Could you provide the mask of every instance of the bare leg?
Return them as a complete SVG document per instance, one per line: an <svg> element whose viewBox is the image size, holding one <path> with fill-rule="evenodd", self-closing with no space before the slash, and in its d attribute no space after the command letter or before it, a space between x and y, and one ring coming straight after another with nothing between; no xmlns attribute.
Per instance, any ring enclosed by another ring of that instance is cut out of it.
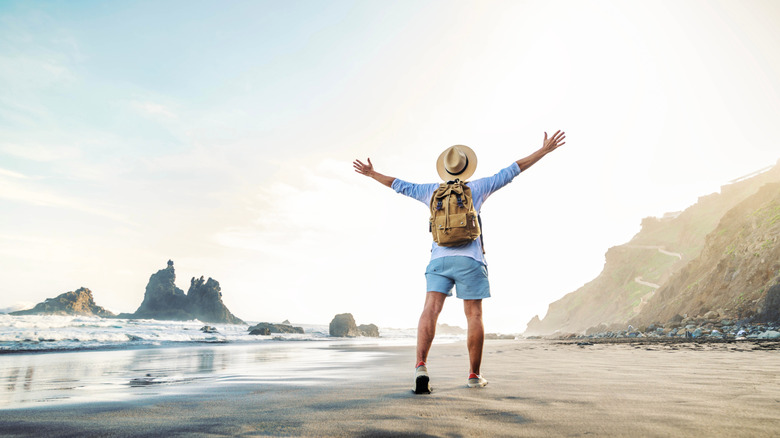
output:
<svg viewBox="0 0 780 438"><path fill-rule="evenodd" d="M423 311L419 319L417 335L417 363L427 361L428 353L435 335L436 325L438 317L443 307L444 302L447 296L444 293L428 291L427 293Z"/></svg>
<svg viewBox="0 0 780 438"><path fill-rule="evenodd" d="M469 354L470 364L470 373L480 374L480 369L483 349L484 337L484 328L482 320L482 299L478 300L464 300L464 308L468 324L467 345Z"/></svg>

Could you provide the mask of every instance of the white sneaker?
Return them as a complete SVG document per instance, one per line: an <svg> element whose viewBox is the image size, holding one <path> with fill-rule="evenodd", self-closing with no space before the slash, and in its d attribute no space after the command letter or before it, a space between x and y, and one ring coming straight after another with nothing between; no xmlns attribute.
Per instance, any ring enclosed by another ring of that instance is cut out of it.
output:
<svg viewBox="0 0 780 438"><path fill-rule="evenodd" d="M470 374L468 379L467 384L469 388L482 387L486 386L488 383L488 381L480 375L478 375L473 373L471 374Z"/></svg>
<svg viewBox="0 0 780 438"><path fill-rule="evenodd" d="M415 394L430 394L431 392L430 379L428 373L427 368L424 363L416 367L415 374L414 385L413 390Z"/></svg>

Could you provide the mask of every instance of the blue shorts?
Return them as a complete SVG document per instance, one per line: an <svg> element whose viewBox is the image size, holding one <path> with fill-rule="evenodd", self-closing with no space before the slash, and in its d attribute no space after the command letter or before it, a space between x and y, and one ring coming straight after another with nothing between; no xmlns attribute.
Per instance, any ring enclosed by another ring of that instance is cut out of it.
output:
<svg viewBox="0 0 780 438"><path fill-rule="evenodd" d="M489 298L490 294L487 267L470 257L464 256L446 256L431 260L426 270L427 291L439 292L451 297L453 285L456 289L456 296L461 299L471 300Z"/></svg>

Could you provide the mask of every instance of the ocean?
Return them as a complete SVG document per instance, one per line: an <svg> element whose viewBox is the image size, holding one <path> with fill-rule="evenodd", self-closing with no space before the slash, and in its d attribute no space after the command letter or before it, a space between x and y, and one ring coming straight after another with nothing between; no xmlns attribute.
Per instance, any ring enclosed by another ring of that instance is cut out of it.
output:
<svg viewBox="0 0 780 438"><path fill-rule="evenodd" d="M97 317L39 315L13 316L2 314L0 318L0 410L73 403L124 402L146 397L194 394L223 388L227 385L269 385L281 384L314 385L355 377L355 373L364 372L360 364L367 361L380 360L385 350L371 346L408 346L416 343L416 329L380 328L380 338L334 338L329 336L327 325L293 324L304 328L305 334L273 334L269 336L248 335L247 325L208 324L198 321L173 321L106 319ZM442 343L463 340L464 336L440 335L435 342ZM205 324L216 328L216 333L206 333L200 330ZM346 365L352 370L348 376L343 374Z"/></svg>
<svg viewBox="0 0 780 438"><path fill-rule="evenodd" d="M333 341L328 332L328 325L305 324L293 324L304 328L304 334L273 334L269 336L249 335L246 325L215 324L196 321L169 321L122 319L110 319L97 317L46 315L15 316L0 314L0 353L47 352L59 352L93 350L150 348L210 344L257 344L284 341ZM359 338L341 339L348 342L378 342L403 344L415 339L416 333L415 329L380 328L380 338ZM216 333L208 333L201 330L205 326L216 327Z"/></svg>

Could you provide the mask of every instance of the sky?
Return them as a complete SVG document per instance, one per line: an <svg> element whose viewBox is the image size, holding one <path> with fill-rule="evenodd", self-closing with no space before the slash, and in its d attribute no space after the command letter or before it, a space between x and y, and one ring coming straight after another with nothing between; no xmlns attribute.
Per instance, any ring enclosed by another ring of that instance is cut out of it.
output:
<svg viewBox="0 0 780 438"><path fill-rule="evenodd" d="M370 158L378 172L413 182L438 182L434 161L451 144L469 144L480 158L474 178L489 176L540 148L545 132L566 131L566 143L490 197L482 209L492 297L483 304L486 331L521 332L534 314L543 317L549 304L599 275L608 248L627 242L640 228L641 218L684 209L734 179L773 164L780 158L780 1L321 1L3 1L0 9L0 308L20 308L83 286L92 290L96 303L116 313L136 311L150 275L174 260L178 286L186 291L193 276L218 279L226 306L243 320L327 324L336 313L352 312L357 322L404 328L416 326L425 296L424 271L429 258L428 207L352 171L352 160ZM461 302L448 298L439 322L466 326Z"/></svg>

